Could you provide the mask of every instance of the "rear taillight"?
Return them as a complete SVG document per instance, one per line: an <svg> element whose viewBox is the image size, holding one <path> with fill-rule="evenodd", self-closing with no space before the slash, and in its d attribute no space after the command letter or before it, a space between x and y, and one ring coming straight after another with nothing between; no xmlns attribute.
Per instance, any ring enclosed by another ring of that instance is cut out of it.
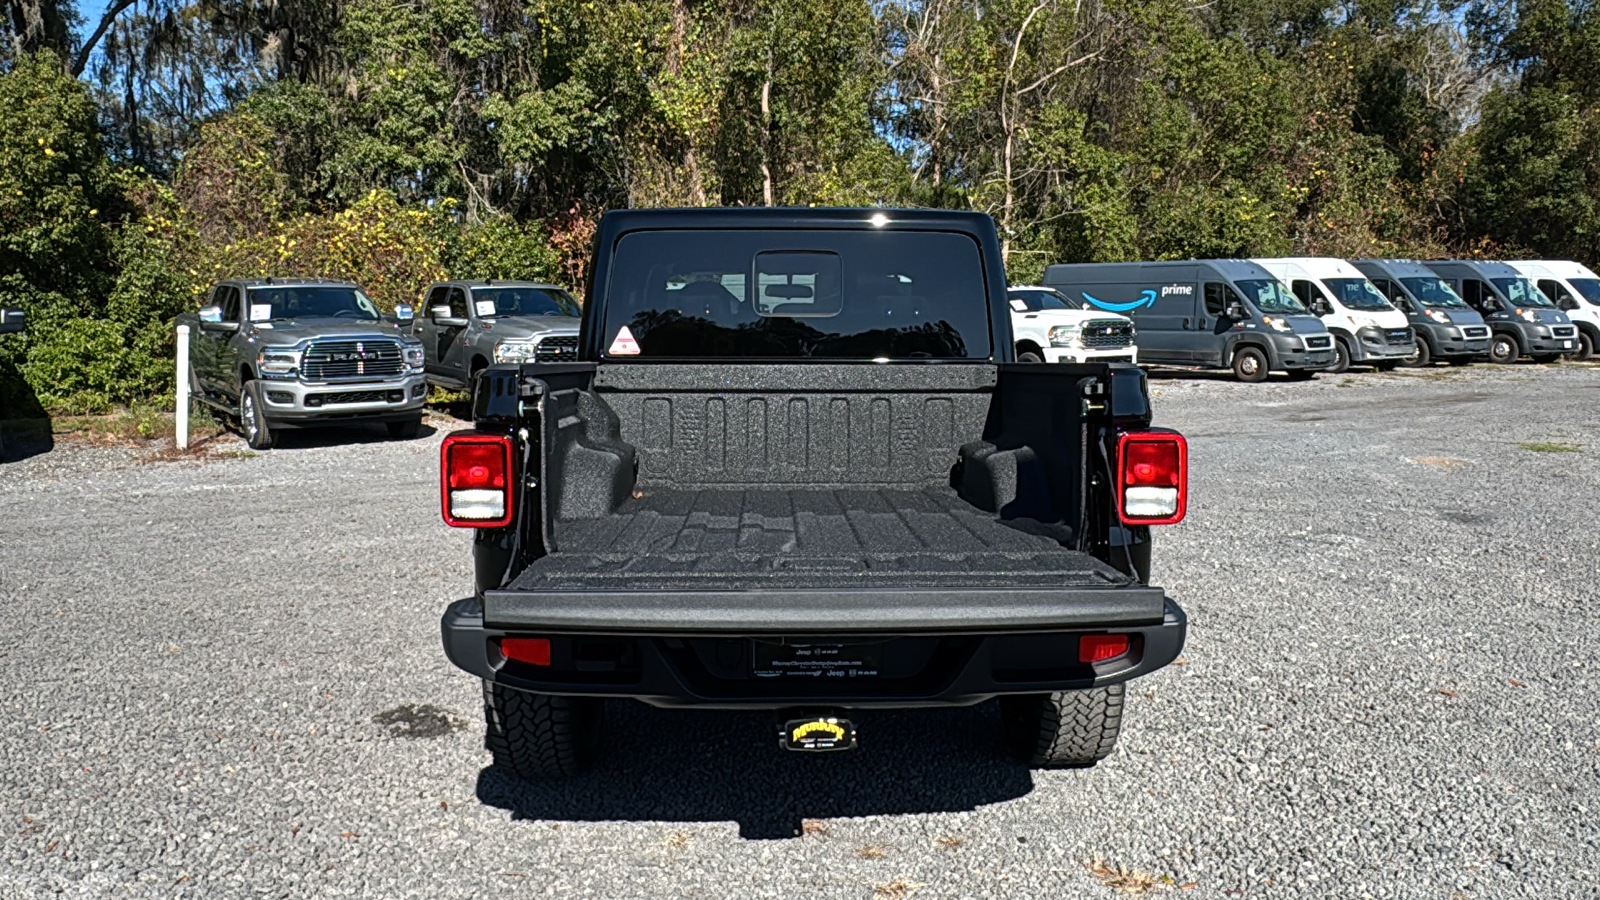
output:
<svg viewBox="0 0 1600 900"><path fill-rule="evenodd" d="M1125 434L1119 439L1117 451L1117 502L1121 520L1128 524L1171 524L1181 521L1185 516L1187 484L1186 440L1174 431L1146 431Z"/></svg>
<svg viewBox="0 0 1600 900"><path fill-rule="evenodd" d="M446 524L457 527L502 527L512 522L512 445L509 436L457 432L444 438L441 454L442 513Z"/></svg>

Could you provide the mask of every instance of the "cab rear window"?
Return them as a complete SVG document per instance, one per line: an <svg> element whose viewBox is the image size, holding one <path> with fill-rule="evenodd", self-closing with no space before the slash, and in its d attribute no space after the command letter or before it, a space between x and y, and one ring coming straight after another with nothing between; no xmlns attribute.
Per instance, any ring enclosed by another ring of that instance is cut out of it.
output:
<svg viewBox="0 0 1600 900"><path fill-rule="evenodd" d="M988 359L991 355L990 327L983 265L976 242L962 234L935 232L796 231L694 231L637 231L621 237L613 254L601 351L607 357L833 359Z"/></svg>

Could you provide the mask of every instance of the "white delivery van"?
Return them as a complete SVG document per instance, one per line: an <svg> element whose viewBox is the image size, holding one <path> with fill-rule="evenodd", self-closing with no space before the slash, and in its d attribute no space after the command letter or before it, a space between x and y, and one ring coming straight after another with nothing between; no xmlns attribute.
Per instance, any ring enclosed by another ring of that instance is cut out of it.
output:
<svg viewBox="0 0 1600 900"><path fill-rule="evenodd" d="M1301 257L1252 260L1286 284L1301 302L1320 318L1334 337L1336 360L1327 372L1344 372L1353 365L1371 365L1382 371L1391 370L1415 353L1415 336L1405 313L1399 310L1350 262L1336 258Z"/></svg>
<svg viewBox="0 0 1600 900"><path fill-rule="evenodd" d="M1038 286L1014 286L1007 289L1017 359L1021 362L1086 362L1123 361L1137 363L1134 322L1128 317L1116 313L1084 309L1082 304L1074 304L1053 288Z"/></svg>
<svg viewBox="0 0 1600 900"><path fill-rule="evenodd" d="M1566 314L1577 329L1577 346L1570 358L1580 361L1587 361L1594 357L1597 343L1600 339L1600 276L1582 264L1572 261L1539 260L1535 261L1513 261L1506 263L1532 282Z"/></svg>

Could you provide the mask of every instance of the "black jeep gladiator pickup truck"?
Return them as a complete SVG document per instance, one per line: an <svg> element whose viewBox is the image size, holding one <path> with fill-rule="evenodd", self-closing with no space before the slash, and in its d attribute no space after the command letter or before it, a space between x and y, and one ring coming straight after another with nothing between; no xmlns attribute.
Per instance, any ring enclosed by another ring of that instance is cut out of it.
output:
<svg viewBox="0 0 1600 900"><path fill-rule="evenodd" d="M608 212L598 234L577 362L490 366L474 399L475 429L449 435L442 448L442 505L448 524L475 528L476 595L450 605L441 626L451 662L484 680L488 746L496 763L528 779L580 772L599 751L603 697L631 697L657 706L776 710L780 745L795 750L844 750L856 744L855 718L871 708L966 705L1000 697L1008 743L1034 766L1089 766L1110 753L1120 728L1126 681L1171 663L1185 642L1186 616L1149 578L1149 527L1184 517L1186 446L1178 433L1153 428L1143 373L1129 364L1016 364L999 245L992 220L981 214L927 210L699 209Z"/></svg>

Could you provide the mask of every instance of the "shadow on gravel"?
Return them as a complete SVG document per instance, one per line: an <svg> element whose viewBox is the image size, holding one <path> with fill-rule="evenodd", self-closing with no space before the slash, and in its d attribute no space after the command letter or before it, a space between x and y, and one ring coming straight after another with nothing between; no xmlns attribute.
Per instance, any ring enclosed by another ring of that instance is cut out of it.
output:
<svg viewBox="0 0 1600 900"><path fill-rule="evenodd" d="M771 713L662 710L631 701L607 702L606 736L602 758L592 771L577 778L539 783L525 782L495 766L481 770L476 793L482 803L509 811L515 819L575 821L737 821L743 839L778 839L799 836L803 819L963 811L1024 796L1034 787L1029 769L1004 755L999 738L1001 724L997 702L956 709L865 711L855 721L860 733L860 748L843 753L809 755L786 752L778 747L776 717Z"/></svg>
<svg viewBox="0 0 1600 900"><path fill-rule="evenodd" d="M403 439L391 437L384 424L365 424L363 425L336 426L281 430L277 434L274 447L285 449L299 449L322 448L338 446L399 442ZM424 440L436 434L436 429L425 422L414 440Z"/></svg>

